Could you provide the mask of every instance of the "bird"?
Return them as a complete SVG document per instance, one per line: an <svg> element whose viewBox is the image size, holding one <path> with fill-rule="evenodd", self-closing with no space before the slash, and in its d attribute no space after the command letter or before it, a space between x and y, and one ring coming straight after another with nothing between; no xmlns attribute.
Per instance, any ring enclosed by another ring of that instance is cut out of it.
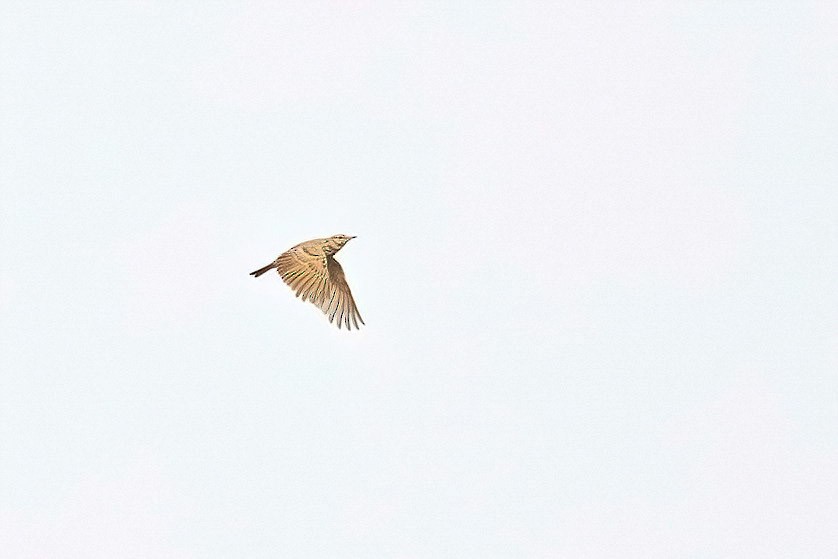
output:
<svg viewBox="0 0 838 559"><path fill-rule="evenodd" d="M277 257L273 262L249 274L258 277L275 268L283 281L304 301L309 301L322 310L328 317L331 324L336 317L339 330L344 324L349 331L352 324L359 330L359 322L365 324L358 310L341 266L333 256L356 236L337 234L330 237L315 239L299 243Z"/></svg>

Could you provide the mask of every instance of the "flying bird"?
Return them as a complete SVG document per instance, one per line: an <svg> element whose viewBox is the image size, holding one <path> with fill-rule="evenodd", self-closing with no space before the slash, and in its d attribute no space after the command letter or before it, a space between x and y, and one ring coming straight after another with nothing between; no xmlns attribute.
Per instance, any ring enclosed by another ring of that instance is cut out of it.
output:
<svg viewBox="0 0 838 559"><path fill-rule="evenodd" d="M270 264L249 274L258 277L272 269L276 269L282 280L296 292L296 296L309 301L319 308L328 316L330 323L336 318L338 329L345 325L350 331L352 323L357 330L364 322L356 306L342 268L334 256L347 242L356 237L338 234L327 238L310 240L296 245L280 255Z"/></svg>

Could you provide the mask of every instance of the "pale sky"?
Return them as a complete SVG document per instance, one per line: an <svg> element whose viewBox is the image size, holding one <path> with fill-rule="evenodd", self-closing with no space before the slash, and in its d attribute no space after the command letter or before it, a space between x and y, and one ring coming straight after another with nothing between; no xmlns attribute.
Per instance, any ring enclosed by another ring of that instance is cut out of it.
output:
<svg viewBox="0 0 838 559"><path fill-rule="evenodd" d="M137 2L3 2L0 16L0 556L19 558L753 558L834 558L838 534L838 5L833 2L482 2L427 3ZM248 276L297 242L338 233L357 235L339 255L366 326L358 332L336 329L313 305L300 303L276 275Z"/></svg>

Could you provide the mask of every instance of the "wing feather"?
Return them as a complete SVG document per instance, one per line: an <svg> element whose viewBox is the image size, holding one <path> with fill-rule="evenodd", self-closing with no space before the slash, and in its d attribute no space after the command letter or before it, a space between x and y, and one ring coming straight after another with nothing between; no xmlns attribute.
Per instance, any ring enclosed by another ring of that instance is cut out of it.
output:
<svg viewBox="0 0 838 559"><path fill-rule="evenodd" d="M302 283L297 293L297 296L302 298L303 302L307 300L311 290L315 288L316 284L320 282L323 279L313 274L306 277Z"/></svg>

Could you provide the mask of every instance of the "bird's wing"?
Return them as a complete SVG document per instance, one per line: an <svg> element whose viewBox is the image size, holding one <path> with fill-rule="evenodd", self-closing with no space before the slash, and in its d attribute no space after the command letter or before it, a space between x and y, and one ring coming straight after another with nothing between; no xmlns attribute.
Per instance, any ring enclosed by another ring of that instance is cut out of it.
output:
<svg viewBox="0 0 838 559"><path fill-rule="evenodd" d="M303 300L309 300L318 305L325 295L325 287L328 282L326 260L326 256L318 251L310 250L302 246L296 246L279 256L277 260L277 270L283 281L295 291L298 298L302 295Z"/></svg>
<svg viewBox="0 0 838 559"><path fill-rule="evenodd" d="M358 310L341 266L333 257L326 258L327 270L326 295L320 303L316 303L328 317L330 322L337 318L337 325L340 329L343 323L350 331L353 323L355 328L359 330L359 322L365 324Z"/></svg>
<svg viewBox="0 0 838 559"><path fill-rule="evenodd" d="M349 330L352 324L359 329L358 321L364 323L356 306L341 266L337 261L317 251L310 251L303 247L297 246L282 254L277 260L277 270L282 279L296 292L296 296L311 302L323 311L332 323L337 316L337 325L340 329L344 323Z"/></svg>

